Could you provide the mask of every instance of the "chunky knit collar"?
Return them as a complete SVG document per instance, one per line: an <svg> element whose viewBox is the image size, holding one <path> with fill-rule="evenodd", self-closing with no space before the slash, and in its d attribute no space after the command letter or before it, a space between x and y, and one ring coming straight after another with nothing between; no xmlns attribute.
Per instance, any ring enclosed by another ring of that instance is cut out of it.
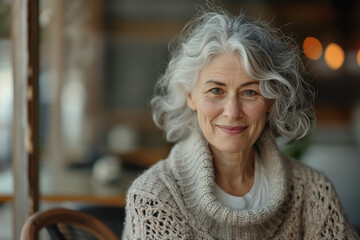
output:
<svg viewBox="0 0 360 240"><path fill-rule="evenodd" d="M252 210L234 210L224 206L217 200L213 192L215 178L212 157L206 140L201 133L194 132L185 140L176 144L172 150L169 160L170 167L179 186L183 200L189 211L196 220L197 223L201 223L212 236L216 238L228 238L226 239L240 238L248 236L256 236L260 239L262 235L271 236L282 221L281 213L280 209L284 202L288 191L287 185L286 166L286 162L278 151L275 142L266 128L256 143L269 178L269 198L266 204L260 208Z"/></svg>

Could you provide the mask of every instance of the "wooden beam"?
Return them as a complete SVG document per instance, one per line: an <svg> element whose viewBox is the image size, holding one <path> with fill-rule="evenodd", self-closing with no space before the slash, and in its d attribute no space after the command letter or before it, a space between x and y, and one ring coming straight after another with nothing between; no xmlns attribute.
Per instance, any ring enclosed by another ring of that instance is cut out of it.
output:
<svg viewBox="0 0 360 240"><path fill-rule="evenodd" d="M28 113L27 119L28 123L28 130L29 134L28 138L29 142L28 151L28 174L29 196L29 215L30 215L38 211L39 207L39 110L39 38L39 0L28 0L27 13L28 11L28 19L27 23L28 27L28 51L29 53L27 87L28 91L27 103Z"/></svg>
<svg viewBox="0 0 360 240"><path fill-rule="evenodd" d="M39 155L38 136L38 71L39 67L38 62L38 12L39 0L12 0L12 24L11 28L12 48L12 58L13 70L14 90L13 141L12 164L14 183L13 213L14 229L13 239L19 239L22 226L29 215L38 210L38 159Z"/></svg>

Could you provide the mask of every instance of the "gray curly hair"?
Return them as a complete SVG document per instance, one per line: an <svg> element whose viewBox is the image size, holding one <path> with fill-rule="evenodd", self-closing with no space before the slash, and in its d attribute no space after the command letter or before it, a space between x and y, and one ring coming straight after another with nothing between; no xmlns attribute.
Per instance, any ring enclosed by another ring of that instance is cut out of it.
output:
<svg viewBox="0 0 360 240"><path fill-rule="evenodd" d="M196 114L187 105L187 95L195 88L199 73L206 66L214 56L225 52L236 53L242 58L245 70L250 77L260 81L260 92L266 98L276 100L274 105L268 116L267 123L274 137L285 136L292 140L301 138L310 133L315 120L315 116L313 108L314 92L312 87L302 76L305 72L298 47L291 38L284 36L280 30L272 28L265 22L253 20L242 14L234 16L222 10L217 11L202 12L187 24L179 38L179 42L171 53L171 58L165 72L159 79L156 86L158 91L151 101L153 112L153 118L158 127L165 129L167 141L174 142L182 140L192 131L199 131Z"/></svg>

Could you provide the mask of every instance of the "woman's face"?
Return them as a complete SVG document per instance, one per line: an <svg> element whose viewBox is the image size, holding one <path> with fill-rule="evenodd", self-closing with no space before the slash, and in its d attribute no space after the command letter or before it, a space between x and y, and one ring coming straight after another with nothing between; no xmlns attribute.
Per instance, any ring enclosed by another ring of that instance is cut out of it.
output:
<svg viewBox="0 0 360 240"><path fill-rule="evenodd" d="M234 54L223 53L213 57L208 66L200 72L196 87L193 92L188 95L188 106L193 110L197 112L198 121L199 125L211 148L215 148L223 152L235 153L249 150L254 144L263 130L266 120L266 116L271 107L271 101L266 99L260 94L259 87L259 81L250 78L245 71L240 57Z"/></svg>

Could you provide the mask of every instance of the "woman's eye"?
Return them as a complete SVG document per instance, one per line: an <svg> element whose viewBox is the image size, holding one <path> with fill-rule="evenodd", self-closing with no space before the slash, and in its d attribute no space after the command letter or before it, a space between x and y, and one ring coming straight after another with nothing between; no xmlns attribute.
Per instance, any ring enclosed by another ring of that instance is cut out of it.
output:
<svg viewBox="0 0 360 240"><path fill-rule="evenodd" d="M253 96L258 95L256 94L258 93L253 90L246 90L245 93L246 96Z"/></svg>
<svg viewBox="0 0 360 240"><path fill-rule="evenodd" d="M222 94L222 92L223 94L222 89L218 88L214 88L210 90L211 92L217 95Z"/></svg>

